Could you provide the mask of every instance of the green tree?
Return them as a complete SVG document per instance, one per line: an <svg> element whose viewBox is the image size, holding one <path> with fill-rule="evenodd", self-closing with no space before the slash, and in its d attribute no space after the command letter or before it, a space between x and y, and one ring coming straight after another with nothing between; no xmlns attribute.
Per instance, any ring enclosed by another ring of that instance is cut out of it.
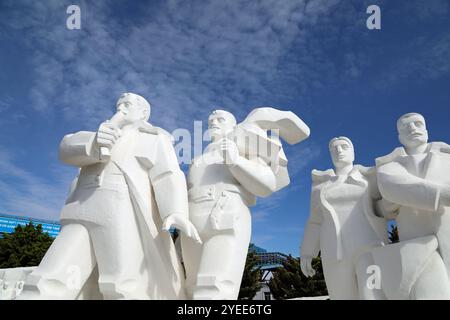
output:
<svg viewBox="0 0 450 320"><path fill-rule="evenodd" d="M12 234L3 233L3 237L0 238L0 268L11 268L20 267L37 266L40 262L53 241L53 238L48 235L48 233L44 233L41 225L34 226L31 222L24 226L18 225Z"/></svg>
<svg viewBox="0 0 450 320"><path fill-rule="evenodd" d="M176 242L179 237L179 233L178 229L172 229L174 230L170 233L173 241L175 244Z"/></svg>
<svg viewBox="0 0 450 320"><path fill-rule="evenodd" d="M389 240L391 243L395 243L399 242L399 240L398 229L396 225L391 225L391 230L387 233L389 233L388 238L389 236Z"/></svg>
<svg viewBox="0 0 450 320"><path fill-rule="evenodd" d="M312 265L316 273L313 277L307 278L301 271L299 258L295 258L289 255L287 259L283 262L283 266L273 272L273 276L268 285L275 299L288 299L300 297L323 296L328 294L324 278L320 257L313 259Z"/></svg>
<svg viewBox="0 0 450 320"><path fill-rule="evenodd" d="M253 244L250 244L248 251L242 280L240 290L238 297L239 300L251 300L261 288L261 282L260 284L261 275L261 271L258 265L259 260L258 256L253 247Z"/></svg>

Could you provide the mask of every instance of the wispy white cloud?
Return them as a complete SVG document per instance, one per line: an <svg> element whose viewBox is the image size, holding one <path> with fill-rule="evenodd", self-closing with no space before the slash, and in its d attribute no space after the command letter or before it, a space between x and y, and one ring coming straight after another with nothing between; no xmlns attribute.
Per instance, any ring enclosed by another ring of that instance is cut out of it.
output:
<svg viewBox="0 0 450 320"><path fill-rule="evenodd" d="M270 234L264 233L266 234L257 234L252 236L251 242L258 246L264 246L269 243L271 243L276 236L274 234Z"/></svg>
<svg viewBox="0 0 450 320"><path fill-rule="evenodd" d="M30 52L30 71L28 77L32 80L28 94L33 111L52 119L48 120L81 129L94 128L111 114L116 99L123 91L133 91L144 95L153 105L152 118L155 123L171 130L181 127L192 129L193 120L205 120L210 109L220 106L233 112L241 121L253 107L267 105L307 113L310 94L331 83L336 86L342 81L356 81L361 77L367 77L366 67L374 62L368 58L370 50L384 50L352 43L355 30L362 35L366 17L364 5L371 1L323 0L201 1L171 0L139 5L127 13L118 12L118 2L96 1L80 1L82 20L82 30L66 30L66 3L59 0L34 1L2 0L0 4L0 34L6 37L15 32ZM388 85L419 77L436 78L449 73L449 38L437 36L428 38L419 38L410 44L408 57L401 56L371 78ZM54 191L54 203L46 204L50 211L55 210L63 200L71 178L64 182L51 182L28 170L17 171L20 167L11 159L3 159L2 169L11 176L14 171L14 179L28 182L21 185L11 184L5 179L1 182L11 204L35 203L37 212L45 212L46 200L36 190ZM288 150L289 169L294 182L288 188L266 199L262 199L255 211L256 220L268 218L286 197L300 190L309 164L321 156L320 149L311 144L302 144ZM416 0L410 12L412 19L420 15L422 19L442 18L449 9L445 1L437 0L425 8ZM0 105L0 113L14 103L14 99ZM29 203L25 197L34 194Z"/></svg>
<svg viewBox="0 0 450 320"><path fill-rule="evenodd" d="M18 1L7 1L3 4L14 18L4 22L11 28L26 31L25 38L35 52L32 64L34 68L30 75L34 80L29 93L33 108L39 112L52 114L56 111L67 121L95 125L109 116L116 98L123 91L135 91L147 97L153 105L155 122L171 129L178 127L190 127L194 119L205 118L209 110L216 106L223 106L243 118L256 103L284 100L291 90L305 91L318 85L321 70L314 67L324 60L318 48L319 43L309 42L306 26L316 24L318 17L325 15L340 1L284 1L268 0L256 2L240 1L227 2L213 1L188 1L172 0L153 6L143 7L135 21L132 14L126 22L115 18L112 5L106 2L93 2L81 1L82 30L66 30L65 25L65 4L58 1L40 2L32 5ZM288 58L293 44L304 41L309 43L299 55L304 57L298 59ZM285 72L280 67L290 60L293 65L296 74ZM308 55L306 51L315 51L318 55ZM312 61L313 56L318 60Z"/></svg>
<svg viewBox="0 0 450 320"><path fill-rule="evenodd" d="M252 219L253 223L264 222L266 222L269 215L269 212L268 212L264 210L253 210L252 215Z"/></svg>
<svg viewBox="0 0 450 320"><path fill-rule="evenodd" d="M400 60L394 59L387 63L389 67L382 71L376 78L376 88L381 88L383 89L396 86L410 80L415 83L439 79L440 77L450 75L450 61L448 58L450 55L450 35L437 34L432 36L420 36L410 43L406 49L407 55L402 56Z"/></svg>
<svg viewBox="0 0 450 320"><path fill-rule="evenodd" d="M288 167L290 175L294 177L297 176L301 172L309 165L314 161L318 159L321 155L321 149L316 142L312 142L307 140L306 141L291 149L289 153L287 153L288 159Z"/></svg>
<svg viewBox="0 0 450 320"><path fill-rule="evenodd" d="M69 190L70 183L74 176L73 170L65 169L58 169L51 181L35 175L28 171L21 168L17 163L17 158L6 148L0 146L0 212L17 214L21 216L27 216L39 218L59 219L59 212L62 207L67 194Z"/></svg>
<svg viewBox="0 0 450 320"><path fill-rule="evenodd" d="M255 223L265 223L274 219L276 219L276 215L279 214L279 208L283 207L284 202L294 194L302 192L309 192L308 188L303 188L306 184L304 177L310 173L305 172L305 168L311 166L312 163L320 157L320 148L313 143L308 143L304 142L298 146L288 154L288 167L291 180L291 184L266 198L258 199L258 204L253 210L252 218ZM288 228L291 226L286 226L284 227Z"/></svg>
<svg viewBox="0 0 450 320"><path fill-rule="evenodd" d="M438 19L445 18L447 17L450 10L450 3L446 0L430 0L426 1L416 0L409 0L404 3L401 8L402 13L408 20L412 24L416 24L419 22L427 22L431 21L434 22Z"/></svg>
<svg viewBox="0 0 450 320"><path fill-rule="evenodd" d="M32 109L52 120L91 129L110 115L118 95L125 91L134 91L147 97L153 106L152 117L156 123L170 130L180 127L191 128L193 120L205 119L212 108L220 106L233 111L239 119L243 119L252 107L285 99L289 94L290 87L304 91L317 84L320 71L310 67L314 62L310 58L291 62L303 74L284 73L281 67L295 42L307 40L307 33L302 26L314 24L316 15L324 15L337 1L283 1L267 0L259 2L235 1L231 2L209 1L187 1L173 0L146 7L142 6L135 20L132 14L119 18L111 3L81 1L82 30L66 30L66 3L54 0L36 2L4 0L1 5L10 18L1 20L2 29L20 31L24 42L32 52L30 76L32 80L29 95ZM3 210L27 211L36 216L56 217L72 177L53 181L41 178L31 172L21 169L10 157L1 157L4 195ZM296 174L305 160L293 154L290 169ZM271 209L282 195L278 194L265 201L263 208ZM308 49L318 51L317 43ZM274 85L274 81L290 85ZM58 176L46 168L53 178ZM286 109L290 106L274 106ZM11 178L15 181L5 185Z"/></svg>
<svg viewBox="0 0 450 320"><path fill-rule="evenodd" d="M93 127L110 115L115 100L121 92L131 90L145 95L154 105L153 119L156 123L172 130L178 127L191 128L193 119L205 119L209 110L217 105L227 108L243 118L256 104L286 101L295 92L307 101L309 92L326 85L330 75L336 80L360 78L370 63L366 56L370 48L353 47L345 51L342 46L350 43L356 29L362 35L366 16L364 8L370 1L310 0L287 1L267 0L252 2L237 0L232 2L171 0L139 6L128 14L118 14L117 4L104 1L80 1L82 22L82 30L67 30L65 26L65 10L67 3L55 0L37 2L4 0L0 7L7 17L0 22L3 30L22 30L24 40L34 52L30 77L34 78L29 93L33 108L39 112L62 115L67 122L80 123ZM388 68L380 83L390 83L396 79L404 80L415 73L425 77L437 77L448 72L448 39L420 39L411 45L411 55L405 59L398 59ZM445 16L450 8L446 0L420 1L408 1L404 15L427 20ZM417 45L432 50L415 54ZM382 0L383 8L389 8L388 2ZM336 48L344 50L336 55ZM280 108L300 107L289 105Z"/></svg>

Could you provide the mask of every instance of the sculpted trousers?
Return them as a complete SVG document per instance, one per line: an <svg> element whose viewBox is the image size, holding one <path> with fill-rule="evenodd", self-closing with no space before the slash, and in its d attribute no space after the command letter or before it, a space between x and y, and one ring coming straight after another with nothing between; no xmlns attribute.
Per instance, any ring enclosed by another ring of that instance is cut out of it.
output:
<svg viewBox="0 0 450 320"><path fill-rule="evenodd" d="M113 299L149 299L149 277L137 223L132 205L127 192L123 194L122 190L107 190L97 189L94 194L91 190L79 190L77 195L79 200L67 205L63 210L61 231L48 251L37 269L29 277L28 282L20 298L25 299L62 299L93 298L92 293L96 298ZM96 286L101 294L95 294L95 290L87 290ZM98 269L98 277L95 277L95 269ZM86 292L91 293L90 298Z"/></svg>
<svg viewBox="0 0 450 320"><path fill-rule="evenodd" d="M222 213L234 215L232 228L219 226L220 231L211 224L211 206L207 204L190 204L190 219L199 232L203 244L199 244L182 235L182 247L184 264L186 271L186 283L188 298L200 300L206 299L219 300L225 299L236 300L238 296L251 235L251 218L249 210L238 194L230 194Z"/></svg>
<svg viewBox="0 0 450 320"><path fill-rule="evenodd" d="M411 289L410 300L450 300L450 282L444 262L438 252L433 252L421 273Z"/></svg>
<svg viewBox="0 0 450 320"><path fill-rule="evenodd" d="M322 258L323 270L329 296L331 300L384 300L386 299L380 287L372 286L368 284L369 276L373 275L369 268L375 264L370 253L366 252L358 256L356 260L351 259L349 258L337 261L338 260Z"/></svg>

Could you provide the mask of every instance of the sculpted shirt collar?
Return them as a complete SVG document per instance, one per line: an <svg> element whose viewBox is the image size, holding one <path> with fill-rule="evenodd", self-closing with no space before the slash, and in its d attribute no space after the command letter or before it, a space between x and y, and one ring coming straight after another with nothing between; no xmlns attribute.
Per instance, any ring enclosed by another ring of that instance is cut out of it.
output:
<svg viewBox="0 0 450 320"><path fill-rule="evenodd" d="M150 130L154 127L149 123L145 121L141 120L140 121L136 121L136 122L130 125L128 129L131 130L136 130L143 131Z"/></svg>
<svg viewBox="0 0 450 320"><path fill-rule="evenodd" d="M403 158L409 156L406 152L404 148L405 147L397 147L397 148L393 150L390 154L387 155L376 159L376 163L377 167L379 167L390 162L392 162L399 158ZM438 153L442 152L445 153L450 153L450 147L448 144L441 142L430 142L432 143L428 143L428 147L424 153L426 154L435 152Z"/></svg>
<svg viewBox="0 0 450 320"><path fill-rule="evenodd" d="M313 170L312 175L313 182L316 186L325 182L333 182L337 181L338 177L333 169L329 169L325 171ZM363 167L356 164L345 178L343 182L346 183L351 183L355 184L364 183L365 180L361 172Z"/></svg>
<svg viewBox="0 0 450 320"><path fill-rule="evenodd" d="M392 156L393 155L397 157L406 157L411 155L408 155L404 147L398 147L392 152ZM426 154L430 152L432 148L433 143L429 143L428 142L427 147L423 153L424 154Z"/></svg>

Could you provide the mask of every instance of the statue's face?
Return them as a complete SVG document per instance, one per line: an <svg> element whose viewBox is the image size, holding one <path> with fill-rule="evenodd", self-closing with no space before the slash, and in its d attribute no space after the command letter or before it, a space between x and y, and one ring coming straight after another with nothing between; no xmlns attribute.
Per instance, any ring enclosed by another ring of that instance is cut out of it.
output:
<svg viewBox="0 0 450 320"><path fill-rule="evenodd" d="M145 118L146 110L137 104L131 96L121 96L117 102L116 107L117 112L123 114L123 123L128 124L134 123L141 120Z"/></svg>
<svg viewBox="0 0 450 320"><path fill-rule="evenodd" d="M353 164L355 157L353 148L347 141L339 139L333 142L330 147L330 151L333 163L336 168L341 167L343 167L350 164Z"/></svg>
<svg viewBox="0 0 450 320"><path fill-rule="evenodd" d="M411 116L401 119L398 124L399 139L404 147L414 148L427 143L428 141L428 132L426 128L426 124L424 118L419 115L411 115Z"/></svg>
<svg viewBox="0 0 450 320"><path fill-rule="evenodd" d="M222 114L220 113L214 113L209 116L208 122L208 126L209 134L212 140L217 140L224 137L230 132L234 129L234 124Z"/></svg>

